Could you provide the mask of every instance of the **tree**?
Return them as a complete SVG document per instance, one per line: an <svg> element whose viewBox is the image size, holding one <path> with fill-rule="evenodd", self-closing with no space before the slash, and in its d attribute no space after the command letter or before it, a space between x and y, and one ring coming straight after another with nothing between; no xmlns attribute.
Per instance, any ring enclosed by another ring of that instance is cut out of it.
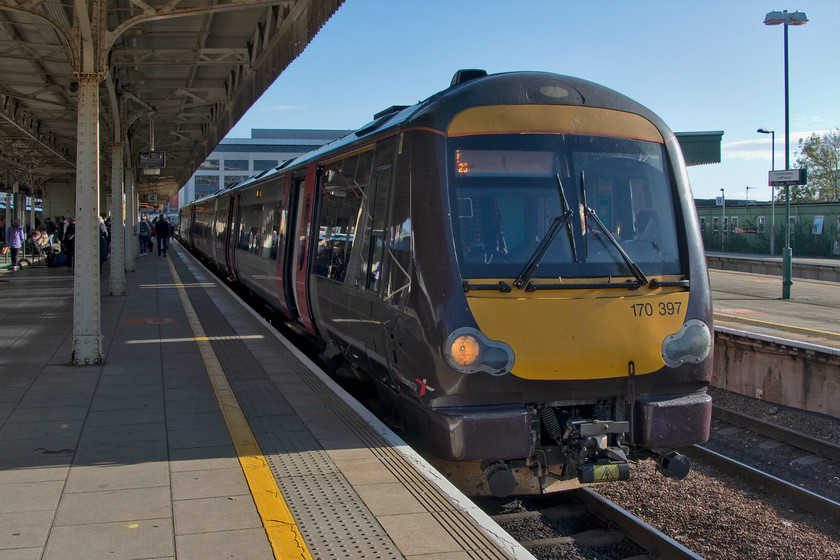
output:
<svg viewBox="0 0 840 560"><path fill-rule="evenodd" d="M808 169L807 186L795 187L803 199L808 198L812 201L840 201L840 129L833 129L820 136L813 134L807 139L799 141L799 149L796 155L796 163L798 167ZM791 188L791 196L793 201L793 188Z"/></svg>

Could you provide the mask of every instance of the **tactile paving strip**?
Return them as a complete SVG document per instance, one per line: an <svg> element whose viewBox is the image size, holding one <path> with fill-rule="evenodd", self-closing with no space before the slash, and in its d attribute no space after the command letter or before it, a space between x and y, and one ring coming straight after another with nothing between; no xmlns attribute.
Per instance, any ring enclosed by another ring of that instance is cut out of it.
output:
<svg viewBox="0 0 840 560"><path fill-rule="evenodd" d="M313 557L317 559L378 560L400 559L404 558L375 518L299 418L293 414L290 406L242 340L237 339L235 330L210 299L205 290L188 290L188 296L208 336L224 336L230 339L211 341L213 348L289 507ZM171 259L183 283L195 283L195 277L180 257Z"/></svg>

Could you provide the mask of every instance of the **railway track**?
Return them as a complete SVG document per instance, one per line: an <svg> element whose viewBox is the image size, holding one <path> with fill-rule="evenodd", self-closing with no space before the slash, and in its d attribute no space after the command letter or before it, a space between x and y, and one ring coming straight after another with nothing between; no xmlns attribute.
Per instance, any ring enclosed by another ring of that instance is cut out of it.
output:
<svg viewBox="0 0 840 560"><path fill-rule="evenodd" d="M754 467L739 462L698 445L682 450L684 454L694 460L702 460L731 475L745 478L765 487L777 494L784 495L792 503L804 509L825 517L831 516L840 521L840 503L836 502L764 472Z"/></svg>
<svg viewBox="0 0 840 560"><path fill-rule="evenodd" d="M803 450L820 455L835 461L840 461L840 446L826 440L810 436L774 423L765 421L728 408L713 406L713 417L726 423L741 427Z"/></svg>
<svg viewBox="0 0 840 560"><path fill-rule="evenodd" d="M741 477L765 488L769 488L773 493L785 496L790 502L808 511L840 521L840 503L802 487L802 483L795 484L756 467L707 448L711 441L705 446L696 445L681 451L693 460L703 461L714 466L730 475ZM782 443L833 461L840 461L840 446L828 441L810 436L782 426L743 414L737 411L716 406L713 413L715 419L766 437Z"/></svg>
<svg viewBox="0 0 840 560"><path fill-rule="evenodd" d="M580 488L556 494L523 498L514 502L513 511L491 514L494 519L536 557L553 559L604 558L628 560L639 560L653 558L666 558L678 560L702 560L699 556L654 528L588 488Z"/></svg>

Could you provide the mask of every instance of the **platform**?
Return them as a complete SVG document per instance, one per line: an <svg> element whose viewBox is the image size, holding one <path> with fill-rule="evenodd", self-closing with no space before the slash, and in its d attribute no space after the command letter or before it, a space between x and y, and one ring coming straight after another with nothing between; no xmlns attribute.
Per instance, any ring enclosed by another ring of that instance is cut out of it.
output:
<svg viewBox="0 0 840 560"><path fill-rule="evenodd" d="M104 365L70 366L74 279L65 268L33 267L0 274L0 559L39 560L174 558L184 559L359 558L458 559L533 558L379 421L349 397L275 331L175 245L167 258L150 255L137 260L136 272L127 274L127 295L101 297Z"/></svg>
<svg viewBox="0 0 840 560"><path fill-rule="evenodd" d="M840 282L794 278L789 300L782 299L782 276L713 269L709 268L709 274L711 283L715 326L743 330L766 336L797 341L840 350Z"/></svg>
<svg viewBox="0 0 840 560"><path fill-rule="evenodd" d="M707 265L711 269L728 270L778 276L783 274L783 260L781 256L775 256L718 252L706 252ZM793 257L791 263L791 272L793 280L800 279L807 279L840 282L840 258L827 258Z"/></svg>

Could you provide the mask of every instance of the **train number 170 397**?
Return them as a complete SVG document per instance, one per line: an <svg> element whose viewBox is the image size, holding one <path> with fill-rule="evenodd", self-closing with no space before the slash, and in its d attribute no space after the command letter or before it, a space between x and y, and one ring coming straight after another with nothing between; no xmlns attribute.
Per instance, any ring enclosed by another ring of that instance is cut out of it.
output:
<svg viewBox="0 0 840 560"><path fill-rule="evenodd" d="M683 302L660 302L655 304L649 303L637 303L630 306L633 312L634 317L650 317L655 315L668 316L679 315L682 303Z"/></svg>

